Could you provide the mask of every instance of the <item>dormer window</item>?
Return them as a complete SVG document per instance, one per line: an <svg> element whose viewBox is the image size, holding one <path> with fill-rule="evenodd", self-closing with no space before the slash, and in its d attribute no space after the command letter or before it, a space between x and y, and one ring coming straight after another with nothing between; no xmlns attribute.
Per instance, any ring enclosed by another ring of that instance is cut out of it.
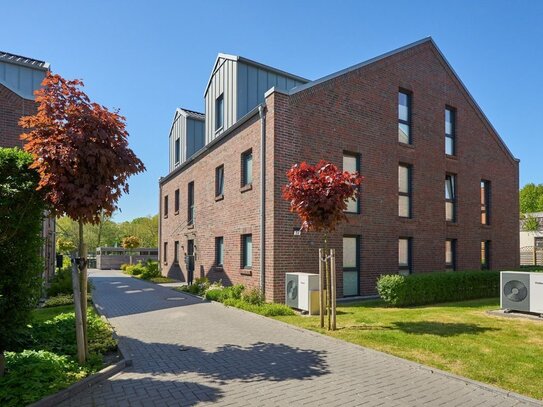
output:
<svg viewBox="0 0 543 407"><path fill-rule="evenodd" d="M224 101L223 94L222 94L216 99L215 106L215 118L216 116L215 125L215 131L217 131L223 128L224 122Z"/></svg>

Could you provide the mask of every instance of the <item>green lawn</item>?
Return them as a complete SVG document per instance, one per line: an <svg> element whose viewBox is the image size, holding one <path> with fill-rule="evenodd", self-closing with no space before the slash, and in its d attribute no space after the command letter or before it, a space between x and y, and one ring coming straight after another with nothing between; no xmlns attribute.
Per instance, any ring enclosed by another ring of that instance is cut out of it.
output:
<svg viewBox="0 0 543 407"><path fill-rule="evenodd" d="M319 332L347 341L395 355L407 359L539 399L543 398L543 322L487 315L484 311L499 309L499 301L492 299L487 299L412 308L391 308L379 301L366 302L343 305L338 308L338 331L328 333L318 328L319 317L296 316L280 317L276 319Z"/></svg>

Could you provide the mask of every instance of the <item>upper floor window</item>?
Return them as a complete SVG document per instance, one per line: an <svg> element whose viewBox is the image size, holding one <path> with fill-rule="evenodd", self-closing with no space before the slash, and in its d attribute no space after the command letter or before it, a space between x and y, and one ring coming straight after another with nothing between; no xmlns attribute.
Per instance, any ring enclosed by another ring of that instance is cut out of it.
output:
<svg viewBox="0 0 543 407"><path fill-rule="evenodd" d="M398 132L399 142L406 144L411 144L411 94L404 91L399 91L398 96Z"/></svg>
<svg viewBox="0 0 543 407"><path fill-rule="evenodd" d="M447 239L445 243L445 266L446 270L455 270L456 268L456 239Z"/></svg>
<svg viewBox="0 0 543 407"><path fill-rule="evenodd" d="M215 195L216 197L223 196L224 194L224 165L220 165L222 166L217 167L215 171Z"/></svg>
<svg viewBox="0 0 543 407"><path fill-rule="evenodd" d="M175 163L176 165L179 164L180 160L180 140L178 137L175 141L175 148L174 152L175 156Z"/></svg>
<svg viewBox="0 0 543 407"><path fill-rule="evenodd" d="M178 263L179 259L179 241L175 241L174 244L174 263Z"/></svg>
<svg viewBox="0 0 543 407"><path fill-rule="evenodd" d="M445 178L445 198L446 220L452 222L456 222L456 176L451 174L447 174Z"/></svg>
<svg viewBox="0 0 543 407"><path fill-rule="evenodd" d="M490 243L492 243L488 240L484 241L481 241L481 268L482 270L486 270L490 269Z"/></svg>
<svg viewBox="0 0 543 407"><path fill-rule="evenodd" d="M180 203L179 204L180 194L179 189L176 189L174 195L174 211L176 215L179 211L179 207Z"/></svg>
<svg viewBox="0 0 543 407"><path fill-rule="evenodd" d="M241 262L242 268L251 268L252 266L252 237L251 233L246 235L242 235L242 255Z"/></svg>
<svg viewBox="0 0 543 407"><path fill-rule="evenodd" d="M188 209L187 224L191 226L194 222L194 181L193 181L188 184Z"/></svg>
<svg viewBox="0 0 543 407"><path fill-rule="evenodd" d="M222 94L216 99L215 104L215 129L216 131L222 128L224 124L224 101L223 94Z"/></svg>
<svg viewBox="0 0 543 407"><path fill-rule="evenodd" d="M490 195L491 191L490 186L490 181L482 180L480 188L481 196L481 224L486 225L490 225Z"/></svg>
<svg viewBox="0 0 543 407"><path fill-rule="evenodd" d="M169 204L168 203L168 195L165 195L164 198L163 208L164 212L164 216L165 218L168 217Z"/></svg>
<svg viewBox="0 0 543 407"><path fill-rule="evenodd" d="M356 172L360 172L360 156L357 154L344 153L343 158L343 170L352 173ZM347 202L347 207L346 212L353 213L360 213L360 206L359 197L357 196L354 200L350 198Z"/></svg>
<svg viewBox="0 0 543 407"><path fill-rule="evenodd" d="M167 260L168 258L167 254L168 250L168 242L164 242L163 245L163 261L166 265L167 264Z"/></svg>
<svg viewBox="0 0 543 407"><path fill-rule="evenodd" d="M411 202L411 188L412 190L411 174L412 170L410 165L400 164L399 167L398 180L399 178L399 188L398 215L401 217L410 218L412 217Z"/></svg>
<svg viewBox="0 0 543 407"><path fill-rule="evenodd" d="M412 238L399 238L398 243L398 256L399 274L404 275L411 274L412 270Z"/></svg>
<svg viewBox="0 0 543 407"><path fill-rule="evenodd" d="M253 161L252 150L248 150L242 154L242 178L241 182L242 186L246 186L252 184L253 178Z"/></svg>
<svg viewBox="0 0 543 407"><path fill-rule="evenodd" d="M455 131L456 113L453 108L447 107L445 110L445 151L447 155L453 156L456 154L455 147Z"/></svg>
<svg viewBox="0 0 543 407"><path fill-rule="evenodd" d="M218 266L223 266L224 258L224 238L222 237L216 237L215 240L215 265Z"/></svg>

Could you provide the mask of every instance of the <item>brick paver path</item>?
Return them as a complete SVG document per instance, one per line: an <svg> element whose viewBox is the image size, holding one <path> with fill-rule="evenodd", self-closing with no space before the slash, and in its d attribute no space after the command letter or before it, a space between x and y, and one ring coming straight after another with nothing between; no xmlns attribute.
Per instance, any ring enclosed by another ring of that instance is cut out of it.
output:
<svg viewBox="0 0 543 407"><path fill-rule="evenodd" d="M394 357L283 324L279 322L217 304L204 302L170 289L128 277L116 271L92 271L91 276L95 289L93 298L99 310L109 318L120 338L122 348L133 360L133 366L99 385L92 387L64 404L68 406L187 406L211 404L249 406L298 406L302 405L349 406L513 406L535 405L528 400L491 389L477 383L467 382Z"/></svg>

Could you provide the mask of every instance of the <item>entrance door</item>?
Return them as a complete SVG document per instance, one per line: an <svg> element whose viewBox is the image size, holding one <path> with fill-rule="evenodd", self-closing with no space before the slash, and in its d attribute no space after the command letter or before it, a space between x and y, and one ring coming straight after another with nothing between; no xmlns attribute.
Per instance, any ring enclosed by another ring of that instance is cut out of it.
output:
<svg viewBox="0 0 543 407"><path fill-rule="evenodd" d="M359 245L359 236L343 236L343 297L352 296L357 296L360 292L359 288L360 284L359 277L360 272Z"/></svg>
<svg viewBox="0 0 543 407"><path fill-rule="evenodd" d="M188 259L187 263L188 283L188 284L192 284L193 280L195 263L194 258L194 240L188 240L187 254Z"/></svg>

